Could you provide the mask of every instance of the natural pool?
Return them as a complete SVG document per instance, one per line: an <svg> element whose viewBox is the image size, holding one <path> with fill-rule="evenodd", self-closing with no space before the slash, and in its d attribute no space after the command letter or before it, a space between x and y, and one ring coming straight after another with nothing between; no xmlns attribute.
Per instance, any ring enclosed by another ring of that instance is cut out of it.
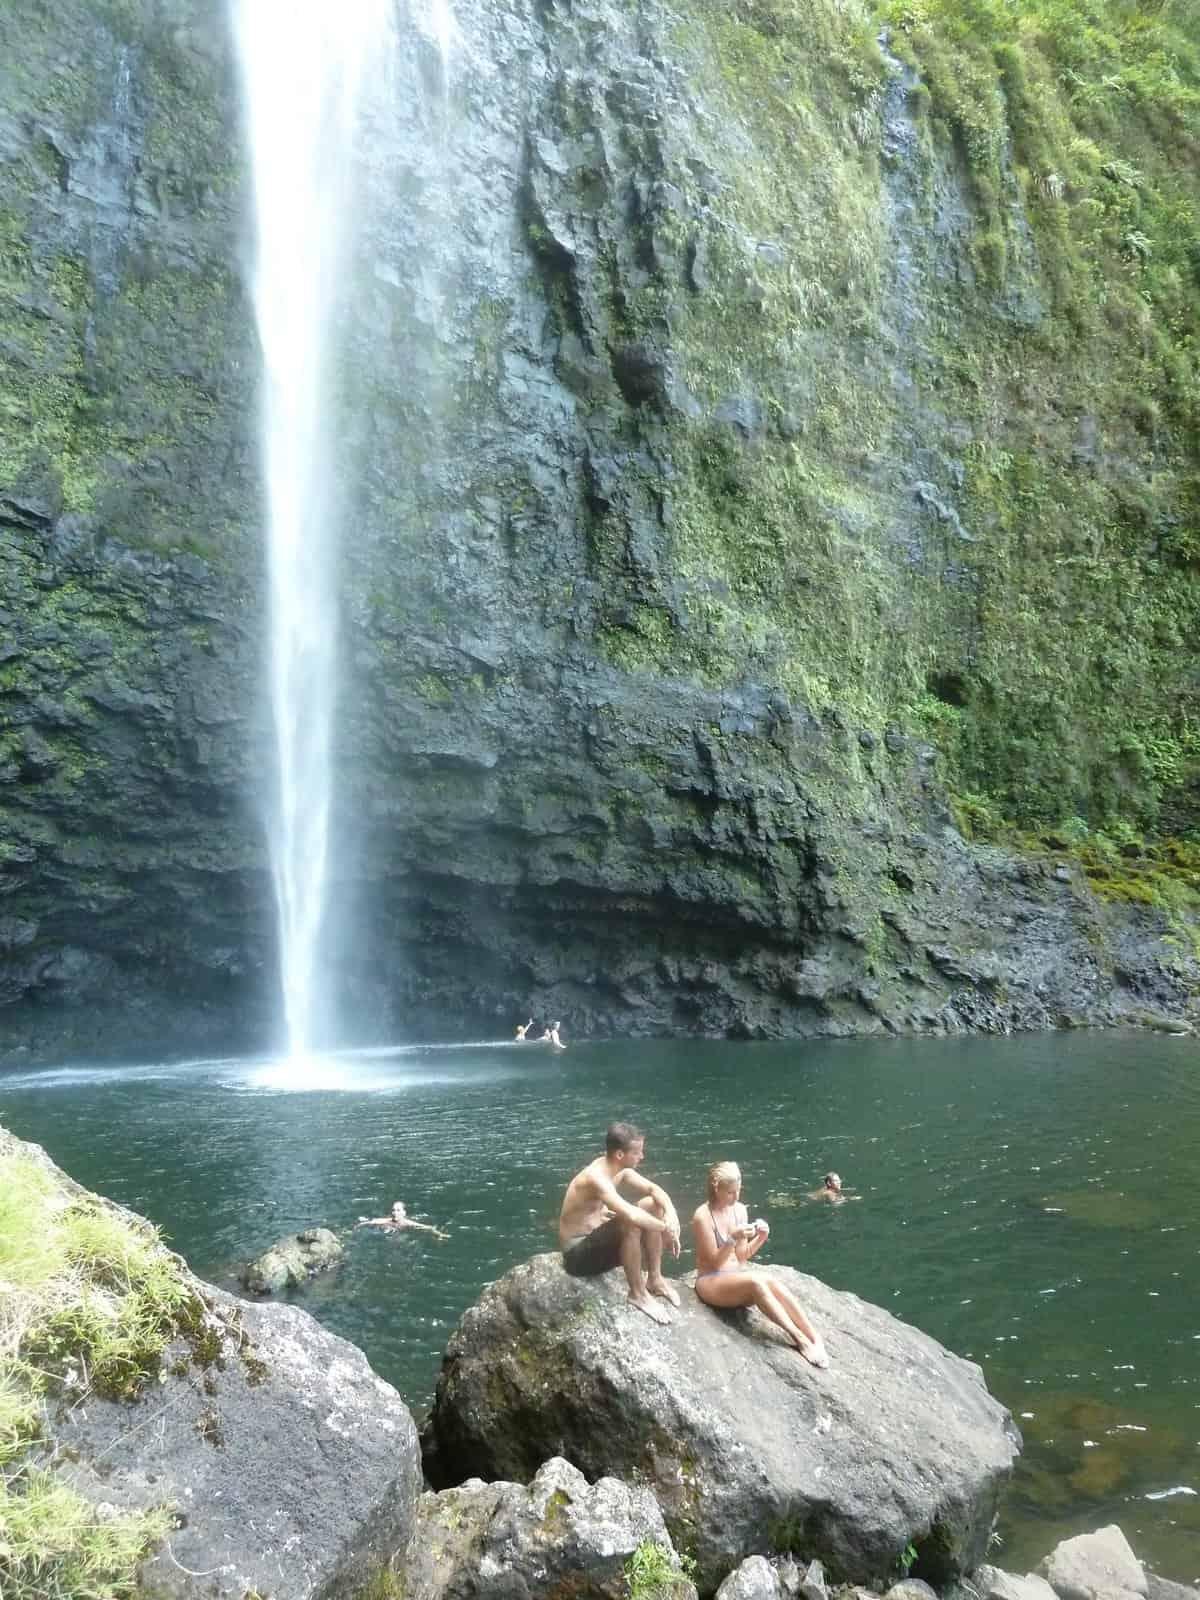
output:
<svg viewBox="0 0 1200 1600"><path fill-rule="evenodd" d="M1065 1535L1115 1519L1152 1566L1175 1579L1200 1580L1200 1201L1195 1150L1200 1139L1200 1049L1189 1039L1075 1033L1014 1039L763 1044L613 1042L549 1050L504 1044L361 1055L293 1090L251 1062L0 1071L0 1122L43 1145L79 1181L154 1219L200 1274L225 1282L233 1265L283 1234L313 1223L341 1227L402 1197L414 1213L450 1229L449 1241L352 1233L342 1269L311 1286L301 1301L328 1326L356 1342L418 1412L428 1400L448 1333L485 1281L551 1244L563 1184L600 1146L606 1121L627 1116L648 1129L646 1173L670 1189L684 1218L702 1196L704 1167L715 1158L739 1160L751 1209L773 1222L768 1259L788 1262L885 1306L981 1364L991 1388L1018 1416L1027 1444L1005 1512L998 1562L1022 1571ZM837 1210L802 1200L831 1166L864 1197Z"/></svg>

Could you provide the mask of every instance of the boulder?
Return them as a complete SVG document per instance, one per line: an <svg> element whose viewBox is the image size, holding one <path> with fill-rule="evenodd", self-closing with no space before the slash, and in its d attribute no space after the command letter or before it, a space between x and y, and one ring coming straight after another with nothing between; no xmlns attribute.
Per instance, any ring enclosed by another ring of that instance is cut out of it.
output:
<svg viewBox="0 0 1200 1600"><path fill-rule="evenodd" d="M907 1578L895 1584L886 1591L885 1600L939 1600L937 1591L921 1579Z"/></svg>
<svg viewBox="0 0 1200 1600"><path fill-rule="evenodd" d="M318 1227L279 1240L261 1255L243 1268L238 1279L250 1293L262 1295L277 1293L287 1288L301 1286L312 1276L335 1265L342 1258L343 1248L335 1233L328 1228Z"/></svg>
<svg viewBox="0 0 1200 1600"><path fill-rule="evenodd" d="M414 1421L397 1392L372 1371L363 1354L294 1306L245 1303L198 1280L163 1247L162 1254L188 1292L173 1336L156 1370L133 1400L109 1400L92 1390L69 1404L47 1406L41 1440L29 1457L94 1504L101 1518L113 1511L169 1508L176 1526L142 1566L137 1594L156 1600L344 1600L357 1595L409 1540L422 1487L419 1448ZM0 1131L0 1158L20 1157L39 1166L53 1183L60 1206L83 1201L145 1233L143 1221L81 1189L37 1148Z"/></svg>
<svg viewBox="0 0 1200 1600"><path fill-rule="evenodd" d="M834 1365L824 1372L808 1365L758 1313L717 1314L687 1291L670 1327L660 1327L629 1305L619 1273L588 1281L566 1277L556 1253L525 1262L489 1287L463 1318L446 1351L426 1438L428 1474L435 1486L477 1476L525 1481L552 1455L565 1455L592 1478L612 1473L652 1487L676 1546L695 1552L701 1589L711 1591L744 1556L795 1551L823 1561L834 1580L863 1581L889 1577L906 1546L916 1545L919 1572L940 1584L979 1564L1020 1439L1009 1415L987 1392L979 1369L877 1307L786 1268L773 1269L796 1293L824 1334Z"/></svg>
<svg viewBox="0 0 1200 1600"><path fill-rule="evenodd" d="M159 1600L241 1600L249 1593L286 1600L353 1596L409 1539L421 1486L419 1448L414 1421L397 1392L374 1374L359 1349L326 1331L301 1309L280 1304L248 1305L202 1285L208 1315L199 1335L168 1349L162 1382L133 1404L96 1400L63 1412L54 1426L53 1446L74 1465L59 1468L88 1499L122 1508L175 1507L179 1524L143 1571L143 1591Z"/></svg>
<svg viewBox="0 0 1200 1600"><path fill-rule="evenodd" d="M971 1582L980 1600L1055 1600L1055 1593L1045 1578L1032 1574L1017 1576L985 1563L972 1574Z"/></svg>
<svg viewBox="0 0 1200 1600"><path fill-rule="evenodd" d="M1041 1564L1039 1570L1061 1600L1108 1600L1115 1595L1146 1596L1148 1585L1141 1565L1120 1528L1114 1524L1061 1542Z"/></svg>
<svg viewBox="0 0 1200 1600"><path fill-rule="evenodd" d="M405 1600L556 1600L567 1594L574 1600L625 1600L633 1587L628 1569L639 1553L668 1575L660 1590L662 1600L695 1600L696 1589L683 1575L655 1499L647 1489L627 1485L609 1476L590 1486L584 1475L562 1458L546 1461L527 1488L511 1482L484 1483L476 1478L456 1488L424 1495L419 1503L416 1524L402 1572Z"/></svg>
<svg viewBox="0 0 1200 1600"><path fill-rule="evenodd" d="M786 1592L778 1571L764 1556L756 1555L746 1558L720 1585L716 1594L716 1600L785 1600Z"/></svg>

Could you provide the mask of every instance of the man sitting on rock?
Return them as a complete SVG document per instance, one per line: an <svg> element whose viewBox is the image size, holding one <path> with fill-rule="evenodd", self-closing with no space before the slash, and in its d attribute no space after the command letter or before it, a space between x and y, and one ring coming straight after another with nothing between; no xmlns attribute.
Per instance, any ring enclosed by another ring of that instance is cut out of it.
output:
<svg viewBox="0 0 1200 1600"><path fill-rule="evenodd" d="M679 1296L661 1274L664 1241L678 1258L680 1247L680 1224L667 1192L638 1175L636 1169L644 1159L644 1134L631 1124L617 1122L607 1129L605 1155L594 1160L573 1178L566 1191L559 1220L559 1237L565 1271L571 1276L596 1276L621 1265L625 1274L630 1302L653 1320L666 1325L670 1319L657 1299L679 1306ZM638 1198L632 1202L619 1193L622 1188Z"/></svg>

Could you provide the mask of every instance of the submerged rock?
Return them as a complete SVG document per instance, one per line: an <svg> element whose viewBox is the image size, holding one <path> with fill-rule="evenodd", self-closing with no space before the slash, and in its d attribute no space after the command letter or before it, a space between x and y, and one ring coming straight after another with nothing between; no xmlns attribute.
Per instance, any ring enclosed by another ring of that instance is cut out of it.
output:
<svg viewBox="0 0 1200 1600"><path fill-rule="evenodd" d="M791 1550L822 1559L833 1578L863 1581L889 1576L906 1545L916 1544L920 1570L939 1583L978 1564L1020 1440L1010 1416L987 1392L979 1370L881 1309L789 1269L773 1269L793 1287L823 1333L834 1365L824 1372L807 1365L757 1313L720 1316L687 1292L671 1327L660 1328L629 1306L616 1273L593 1281L566 1278L557 1255L543 1255L523 1264L489 1287L462 1320L447 1349L429 1425L427 1467L435 1485L475 1476L528 1480L549 1455L564 1455L589 1475L618 1474L650 1485L676 1544L695 1552L701 1589L712 1588L745 1556Z"/></svg>
<svg viewBox="0 0 1200 1600"><path fill-rule="evenodd" d="M454 1489L424 1495L418 1505L416 1525L402 1572L405 1600L555 1600L567 1594L574 1600L625 1600L632 1587L628 1568L639 1549L655 1546L655 1566L672 1574L662 1600L695 1600L696 1590L681 1570L657 1504L649 1490L606 1477L591 1485L567 1460L547 1460L528 1487L508 1482L483 1483L475 1478Z"/></svg>
<svg viewBox="0 0 1200 1600"><path fill-rule="evenodd" d="M302 1286L308 1278L335 1265L343 1256L343 1246L331 1229L320 1227L303 1231L278 1241L260 1256L245 1266L239 1276L241 1284L250 1292L261 1295L276 1293L286 1288Z"/></svg>

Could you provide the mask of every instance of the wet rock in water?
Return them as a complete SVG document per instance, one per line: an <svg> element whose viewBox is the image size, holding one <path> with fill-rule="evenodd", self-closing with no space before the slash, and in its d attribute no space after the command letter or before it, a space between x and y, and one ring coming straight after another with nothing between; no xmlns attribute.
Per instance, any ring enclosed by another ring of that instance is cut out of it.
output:
<svg viewBox="0 0 1200 1600"><path fill-rule="evenodd" d="M757 1555L746 1558L721 1584L716 1592L716 1600L784 1600L786 1593L780 1574L764 1556Z"/></svg>
<svg viewBox="0 0 1200 1600"><path fill-rule="evenodd" d="M343 1256L343 1247L335 1234L327 1228L320 1227L307 1230L278 1241L260 1256L245 1266L238 1279L250 1293L266 1295L301 1286L312 1276L335 1265Z"/></svg>
<svg viewBox="0 0 1200 1600"><path fill-rule="evenodd" d="M797 1550L822 1560L836 1579L864 1582L893 1575L896 1560L911 1542L929 1578L942 1583L975 1566L983 1555L999 1497L1020 1443L1009 1414L988 1394L979 1370L881 1309L784 1267L772 1269L798 1296L825 1337L833 1365L823 1372L808 1365L757 1312L721 1316L699 1302L683 1283L683 1303L669 1327L659 1327L628 1304L618 1273L590 1281L567 1278L557 1255L542 1255L516 1268L488 1288L462 1320L447 1349L427 1435L427 1471L436 1485L473 1476L527 1481L550 1454L564 1454L589 1476L637 1477L653 1490L675 1543L696 1553L700 1588L712 1588L746 1555Z"/></svg>
<svg viewBox="0 0 1200 1600"><path fill-rule="evenodd" d="M1146 1596L1148 1585L1141 1565L1120 1528L1115 1524L1062 1542L1041 1564L1039 1570L1061 1600L1114 1600L1114 1596Z"/></svg>
<svg viewBox="0 0 1200 1600"><path fill-rule="evenodd" d="M473 1479L456 1488L424 1495L418 1504L416 1525L403 1567L403 1592L407 1600L492 1600L505 1595L527 1600L546 1600L568 1594L578 1600L625 1600L633 1586L628 1569L639 1551L666 1580L659 1590L662 1600L695 1600L696 1590L682 1573L656 1501L650 1491L606 1477L592 1485L569 1462L557 1457L544 1463L529 1485Z"/></svg>

